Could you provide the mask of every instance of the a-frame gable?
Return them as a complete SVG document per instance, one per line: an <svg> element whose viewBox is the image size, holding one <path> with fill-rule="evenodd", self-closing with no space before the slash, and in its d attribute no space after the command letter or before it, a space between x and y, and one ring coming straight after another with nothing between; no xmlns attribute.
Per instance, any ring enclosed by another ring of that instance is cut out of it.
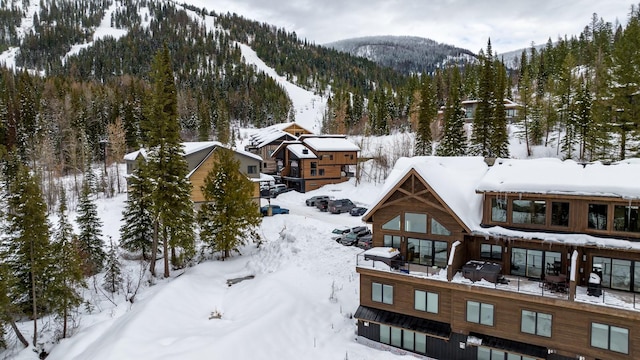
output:
<svg viewBox="0 0 640 360"><path fill-rule="evenodd" d="M376 211L408 200L421 203L429 207L434 208L451 215L454 219L468 234L472 231L469 228L449 206L442 199L433 188L430 187L415 169L411 169L401 180L397 182L395 186L391 188L383 198L369 211L364 219L365 222L371 222L372 218Z"/></svg>

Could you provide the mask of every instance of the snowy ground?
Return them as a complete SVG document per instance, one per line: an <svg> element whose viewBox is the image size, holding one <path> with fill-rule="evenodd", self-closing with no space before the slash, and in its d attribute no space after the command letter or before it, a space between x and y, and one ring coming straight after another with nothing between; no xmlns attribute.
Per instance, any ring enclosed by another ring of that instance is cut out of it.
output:
<svg viewBox="0 0 640 360"><path fill-rule="evenodd" d="M353 226L362 224L361 219L348 214L332 215L304 205L304 200L314 195L325 194L339 198L348 197L358 204L369 206L368 199L376 198L380 188L369 184L355 185L354 181L302 194L291 192L283 194L271 202L291 209L291 214L264 218L260 231L265 241L258 249L254 244L246 246L240 255L226 261L210 260L188 269L174 272L172 279L156 281L152 287L145 282L132 305L120 295L110 300L101 292L95 292L92 284L85 294L97 304L90 314L84 308L73 336L54 346L45 345L50 351L49 359L297 359L398 359L397 355L369 348L355 342L355 320L351 317L359 304L359 279L355 269L356 256L362 250L343 246L330 239L332 229L340 225ZM105 235L117 239L120 215L125 197L99 201L99 211L104 223ZM22 350L16 343L14 349L0 354L1 359L36 359L37 355L32 348ZM226 280L248 275L256 276L229 287ZM52 336L52 326L46 318L39 326L44 328L44 337ZM137 263L129 262L126 268L134 280L139 270ZM28 334L33 324L25 322L20 327ZM222 315L220 319L214 318L216 312Z"/></svg>

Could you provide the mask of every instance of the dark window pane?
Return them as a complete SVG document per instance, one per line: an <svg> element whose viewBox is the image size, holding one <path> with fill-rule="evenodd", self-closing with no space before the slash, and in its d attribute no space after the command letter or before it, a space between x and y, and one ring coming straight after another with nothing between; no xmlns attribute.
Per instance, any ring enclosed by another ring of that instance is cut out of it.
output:
<svg viewBox="0 0 640 360"><path fill-rule="evenodd" d="M565 202L552 202L551 225L557 226L561 226L565 227L568 226L569 218L569 203Z"/></svg>
<svg viewBox="0 0 640 360"><path fill-rule="evenodd" d="M588 228L592 229L601 230L607 230L607 212L608 206L605 204L589 204L588 219Z"/></svg>

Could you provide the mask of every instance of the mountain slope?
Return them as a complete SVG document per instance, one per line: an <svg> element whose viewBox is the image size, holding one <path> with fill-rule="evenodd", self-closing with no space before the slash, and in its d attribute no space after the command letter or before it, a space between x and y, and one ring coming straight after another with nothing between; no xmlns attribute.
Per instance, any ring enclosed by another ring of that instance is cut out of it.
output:
<svg viewBox="0 0 640 360"><path fill-rule="evenodd" d="M418 37L404 36L374 36L367 37L347 39L327 44L325 46L357 56L366 58L383 66L389 67L406 74L432 72L437 68L451 62L458 63L468 61L476 57L471 51L440 43L430 39Z"/></svg>

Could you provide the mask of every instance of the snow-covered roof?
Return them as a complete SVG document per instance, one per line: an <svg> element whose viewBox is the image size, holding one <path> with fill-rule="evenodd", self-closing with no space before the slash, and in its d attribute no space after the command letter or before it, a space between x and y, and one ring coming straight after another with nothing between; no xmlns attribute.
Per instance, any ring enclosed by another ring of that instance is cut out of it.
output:
<svg viewBox="0 0 640 360"><path fill-rule="evenodd" d="M183 146L184 155L186 156L202 150L204 149L221 146L224 147L222 143L215 141L206 141L202 142L184 142L180 144Z"/></svg>
<svg viewBox="0 0 640 360"><path fill-rule="evenodd" d="M599 163L581 164L571 160L564 161L554 158L524 159L498 159L478 184L476 190L482 192L503 192L551 194L618 197L626 199L640 199L640 160L634 159L609 165Z"/></svg>
<svg viewBox="0 0 640 360"><path fill-rule="evenodd" d="M359 147L344 137L304 137L304 143L317 151L360 151Z"/></svg>
<svg viewBox="0 0 640 360"><path fill-rule="evenodd" d="M133 161L137 159L139 155L142 155L144 159L145 158L147 157L145 149L141 149L130 153L128 153L124 156L124 160L129 161Z"/></svg>
<svg viewBox="0 0 640 360"><path fill-rule="evenodd" d="M302 144L291 144L287 146L287 148L290 152L300 159L313 159L317 158L313 151L309 150L307 147Z"/></svg>
<svg viewBox="0 0 640 360"><path fill-rule="evenodd" d="M482 213L483 191L598 196L611 196L637 200L640 196L640 159L631 159L608 165L597 163L583 165L569 160L547 159L507 160L499 159L490 168L481 157L414 157L399 159L390 173L378 199L372 203L377 206L400 181L412 170L419 174L453 212L475 235L532 239L576 245L640 250L640 243L623 239L605 238L580 233L572 234L545 232L520 231L497 226L486 228L481 227ZM375 206L364 214L365 219Z"/></svg>
<svg viewBox="0 0 640 360"><path fill-rule="evenodd" d="M305 128L294 122L290 122L288 123L280 123L276 124L263 128L259 129L251 135L249 139L251 144L259 148L264 146L270 143L283 137L286 139L296 139L296 136L283 130L295 124L298 127L312 133L311 131Z"/></svg>
<svg viewBox="0 0 640 360"><path fill-rule="evenodd" d="M393 188L412 170L416 171L429 185L443 201L469 229L478 228L481 220L482 195L475 192L475 188L479 181L487 173L488 166L482 157L444 157L422 156L409 158L400 158L389 175L379 198L372 204L378 204L387 194ZM367 213L374 209L371 208Z"/></svg>

